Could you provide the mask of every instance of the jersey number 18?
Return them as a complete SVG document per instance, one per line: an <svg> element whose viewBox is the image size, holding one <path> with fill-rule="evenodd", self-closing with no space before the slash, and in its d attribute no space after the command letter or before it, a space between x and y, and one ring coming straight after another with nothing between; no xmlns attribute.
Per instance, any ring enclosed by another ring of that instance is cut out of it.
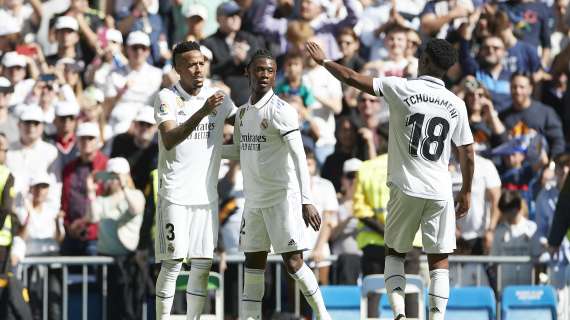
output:
<svg viewBox="0 0 570 320"><path fill-rule="evenodd" d="M408 126L412 126L409 144L409 154L413 157L418 157L418 153L420 153L424 159L431 161L438 161L442 154L444 149L444 143L449 131L450 126L448 121L444 118L438 117L429 118L425 128L425 132L422 137L426 115L421 113L416 113L407 117L405 125Z"/></svg>

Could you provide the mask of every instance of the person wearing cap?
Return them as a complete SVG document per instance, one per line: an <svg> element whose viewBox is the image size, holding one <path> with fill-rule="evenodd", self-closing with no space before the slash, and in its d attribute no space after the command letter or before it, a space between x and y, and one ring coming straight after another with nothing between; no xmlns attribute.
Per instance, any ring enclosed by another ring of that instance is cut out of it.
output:
<svg viewBox="0 0 570 320"><path fill-rule="evenodd" d="M337 256L337 260L334 266L334 284L356 285L360 275L362 250L358 247L356 240L358 220L353 215L353 198L356 186L356 175L362 163L361 159L355 158L347 159L343 164L341 183L341 189L339 201L340 204L338 214L333 219L331 234L331 244L333 254Z"/></svg>
<svg viewBox="0 0 570 320"><path fill-rule="evenodd" d="M27 77L27 68L29 64L27 57L19 54L15 51L4 53L2 60L3 70L3 76L7 78L14 86L14 90L9 105L12 106L22 103L32 90L35 84L35 80Z"/></svg>
<svg viewBox="0 0 570 320"><path fill-rule="evenodd" d="M139 111L133 122L133 126L131 132L125 132L114 137L111 149L111 157L122 157L128 160L133 172L132 176L137 189L143 190L147 184L151 171L156 168L158 160L158 153L157 128L154 116L154 108L150 106L144 106Z"/></svg>
<svg viewBox="0 0 570 320"><path fill-rule="evenodd" d="M60 244L63 239L63 218L60 214L59 210L49 205L48 198L50 186L53 186L54 181L46 174L41 174L33 177L30 182L30 190L26 196L24 205L17 214L22 223L22 228L20 235L26 244L26 256L59 256ZM60 270L50 268L47 275L48 279L48 301L49 305L48 312L49 319L61 319L61 283ZM30 271L31 276L30 291L30 304L34 314L42 314L42 299L43 292L42 287L43 280L38 279L38 271L37 267L32 267Z"/></svg>
<svg viewBox="0 0 570 320"><path fill-rule="evenodd" d="M254 52L262 46L257 42L257 38L248 32L240 30L242 21L240 14L241 10L238 4L233 1L229 1L219 5L216 12L219 25L217 32L207 38L202 43L213 52L213 59L211 62L211 75L220 77L223 82L230 87L232 100L238 105L245 103L248 98L248 83L247 79L244 75L244 68Z"/></svg>
<svg viewBox="0 0 570 320"><path fill-rule="evenodd" d="M110 73L105 90L106 103L106 109L111 110L110 121L112 123L131 122L137 114L138 110L133 104L149 105L153 103L153 99L160 89L162 81L162 71L148 63L147 60L150 54L150 39L148 35L141 31L133 31L128 35L126 44L127 48L128 65L124 68L116 69Z"/></svg>
<svg viewBox="0 0 570 320"><path fill-rule="evenodd" d="M90 223L99 223L97 247L97 254L115 258L115 263L109 268L109 289L107 319L140 319L140 314L136 311L140 304L134 302L132 291L138 280L136 273L132 271L136 266L135 253L139 240L139 231L141 227L145 202L144 194L135 188L130 172L128 161L124 158L119 157L109 159L106 166L105 171L87 177L87 191L88 199L87 212L84 219ZM99 187L96 181L104 185L102 195L97 193Z"/></svg>
<svg viewBox="0 0 570 320"><path fill-rule="evenodd" d="M55 181L55 163L57 156L57 149L52 145L42 140L45 116L42 110L38 106L28 105L23 107L23 109L19 117L18 127L19 127L20 140L10 145L6 160L6 164L17 178L14 188L16 195L16 207L22 207L24 199L29 190L29 183L32 177L42 174L49 174ZM59 209L59 204L58 197L60 196L58 187L52 187L48 199L51 206Z"/></svg>
<svg viewBox="0 0 570 320"><path fill-rule="evenodd" d="M207 8L201 4L195 3L190 5L183 9L182 14L186 17L187 25L187 32L185 36L184 35L184 40L189 41L201 41L205 38L204 31L205 26L208 14Z"/></svg>
<svg viewBox="0 0 570 320"><path fill-rule="evenodd" d="M86 69L84 76L86 82L92 84L96 87L102 90L106 87L107 79L109 75L115 68L122 69L128 64L128 60L123 53L123 37L120 30L110 28L105 31L104 36L99 38L98 46L102 49L98 51L98 56L93 59Z"/></svg>
<svg viewBox="0 0 570 320"><path fill-rule="evenodd" d="M67 100L73 101L78 99L82 93L83 86L81 74L83 73L84 69L84 62L80 60L76 60L72 58L62 58L56 62L55 73L58 81L61 85L62 94L65 96Z"/></svg>
<svg viewBox="0 0 570 320"><path fill-rule="evenodd" d="M6 136L9 142L12 143L19 140L18 119L13 113L9 111L9 105L14 89L11 83L8 79L4 77L0 77L0 132L3 132Z"/></svg>
<svg viewBox="0 0 570 320"><path fill-rule="evenodd" d="M78 143L79 155L64 167L62 175L62 187L61 206L64 216L64 224L66 232L61 248L62 255L96 255L96 242L98 230L98 225L87 222L84 218L89 205L89 199L87 191L87 185L88 177L96 172L105 170L108 159L100 150L101 144L100 138L101 134L98 124L90 122L85 122L78 125L76 132ZM101 185L99 192L103 191Z"/></svg>
<svg viewBox="0 0 570 320"><path fill-rule="evenodd" d="M78 45L80 39L79 34L79 25L76 18L65 15L57 18L54 26L57 45L57 53L50 55L45 58L47 64L51 66L56 65L57 61L63 58L70 58L78 60L82 60L82 54L77 45Z"/></svg>
<svg viewBox="0 0 570 320"><path fill-rule="evenodd" d="M58 157L56 161L56 173L60 179L63 168L72 160L77 156L78 148L75 133L77 125L77 119L79 112L79 106L73 102L59 101L55 107L55 116L53 124L54 124L56 130L54 135L48 137L50 143L51 143L58 149Z"/></svg>

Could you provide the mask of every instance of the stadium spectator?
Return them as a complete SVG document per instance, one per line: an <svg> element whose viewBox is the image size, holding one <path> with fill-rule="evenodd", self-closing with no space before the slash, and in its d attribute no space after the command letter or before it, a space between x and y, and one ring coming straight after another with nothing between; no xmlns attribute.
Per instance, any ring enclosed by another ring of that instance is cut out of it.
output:
<svg viewBox="0 0 570 320"><path fill-rule="evenodd" d="M45 57L46 63L50 66L54 66L59 59L68 58L78 60L83 60L82 53L78 44L80 39L79 36L79 26L77 21L74 17L68 16L60 16L56 21L54 26L55 32L55 38L57 42L57 53Z"/></svg>
<svg viewBox="0 0 570 320"><path fill-rule="evenodd" d="M66 233L61 248L62 255L96 255L96 242L98 230L98 225L90 223L83 219L87 211L89 203L89 196L87 188L87 180L89 176L96 172L105 170L108 158L99 151L101 143L99 126L95 123L81 123L78 127L76 133L79 146L79 155L65 166L62 176L62 186L61 209L64 213L64 222ZM98 191L100 195L103 191L103 186L100 185Z"/></svg>
<svg viewBox="0 0 570 320"><path fill-rule="evenodd" d="M57 149L58 153L55 165L55 172L57 177L57 181L61 183L61 175L65 166L77 156L78 150L75 132L77 125L77 118L80 111L78 104L67 102L59 102L55 107L55 112L54 125L56 130L54 134L48 137L48 141L54 145Z"/></svg>
<svg viewBox="0 0 570 320"><path fill-rule="evenodd" d="M364 66L364 69L373 70L373 73L382 76L392 76L412 78L417 76L417 71L418 59L413 56L409 57L407 53L408 47L408 35L409 29L403 27L398 24L388 25L385 31L386 35L384 38L384 46L387 50L387 56L381 60L372 60Z"/></svg>
<svg viewBox="0 0 570 320"><path fill-rule="evenodd" d="M359 54L360 44L360 40L358 36L352 28L345 27L340 29L337 34L336 39L342 55L336 62L360 72L363 68L366 62ZM343 108L341 114L348 114L351 108L356 107L356 98L358 91L351 87L341 84L343 91Z"/></svg>
<svg viewBox="0 0 570 320"><path fill-rule="evenodd" d="M0 132L3 132L5 134L9 144L13 143L19 140L18 119L9 108L9 104L14 90L12 83L5 77L0 77Z"/></svg>
<svg viewBox="0 0 570 320"><path fill-rule="evenodd" d="M126 159L118 157L109 159L105 170L96 175L88 175L86 185L89 202L87 206L85 220L90 223L98 223L97 248L97 254L114 257L115 263L110 267L108 280L109 288L107 318L120 320L127 319L140 319L142 313L142 307L137 298L139 291L144 284L139 281L138 267L133 255L139 241L139 232L141 227L145 202L143 193L135 188L130 172L129 164ZM104 190L102 194L97 196L98 185L94 182L99 179L104 185Z"/></svg>
<svg viewBox="0 0 570 320"><path fill-rule="evenodd" d="M428 1L420 14L421 21L420 30L425 36L445 39L451 36L451 34L459 28L461 24L467 21L467 19L474 9L473 2L470 0L447 0L443 1Z"/></svg>
<svg viewBox="0 0 570 320"><path fill-rule="evenodd" d="M376 155L384 153L387 149L388 144L387 137L388 128L387 117L388 108L386 104L382 102L382 98L369 94L365 92L361 92L358 96L357 112L353 112L353 122L358 126L358 133L366 145L367 154L365 158L369 159L374 158Z"/></svg>
<svg viewBox="0 0 570 320"><path fill-rule="evenodd" d="M127 159L132 170L132 177L136 188L142 191L147 184L150 173L157 166L158 158L157 129L156 122L154 118L154 108L150 106L144 106L139 111L133 122L132 132L127 132L114 137L111 149L111 158L120 157Z"/></svg>
<svg viewBox="0 0 570 320"><path fill-rule="evenodd" d="M248 89L249 83L244 74L246 64L250 59L252 55L260 46L254 36L245 31L241 31L242 19L239 14L241 9L235 2L231 1L220 4L216 12L219 25L219 28L216 33L208 37L202 43L213 52L213 59L211 62L211 71L212 75L220 78L231 90L231 99L238 105L244 104L248 98Z"/></svg>
<svg viewBox="0 0 570 320"><path fill-rule="evenodd" d="M501 213L501 221L496 228L493 243L491 249L491 255L506 256L529 256L533 258L537 258L541 252L536 223L525 218L525 207L523 199L518 191L504 191L499 200L498 206ZM531 284L531 275L532 265L515 265L507 264L500 267L502 282L497 284L500 288L504 288L509 285L524 284Z"/></svg>
<svg viewBox="0 0 570 320"><path fill-rule="evenodd" d="M119 30L108 28L103 32L98 44L101 49L99 51L96 56L87 67L84 76L86 82L93 85L99 89L104 90L107 84L109 74L115 69L122 70L128 63L128 59L124 56L122 51L123 45L123 36Z"/></svg>
<svg viewBox="0 0 570 320"><path fill-rule="evenodd" d="M33 88L35 83L34 76L37 76L38 71L36 66L25 56L21 55L14 51L3 54L2 60L3 74L14 86L14 92L9 103L10 106L14 106L23 103ZM30 73L28 76L27 69L30 68Z"/></svg>
<svg viewBox="0 0 570 320"><path fill-rule="evenodd" d="M54 72L57 80L62 87L62 93L66 100L75 102L82 97L83 86L81 75L84 69L84 62L80 60L79 61L71 58L64 58L57 61Z"/></svg>
<svg viewBox="0 0 570 320"><path fill-rule="evenodd" d="M333 220L333 226L330 237L333 254L337 256L337 260L333 266L333 284L341 284L355 285L360 275L362 250L358 246L356 239L357 233L357 225L358 221L353 214L353 197L355 192L356 186L355 182L357 173L360 168L362 161L356 158L352 158L344 162L343 167L343 174L341 178L341 196L339 202L339 209L336 216Z"/></svg>
<svg viewBox="0 0 570 320"><path fill-rule="evenodd" d="M205 39L204 31L205 23L208 17L208 12L206 7L199 3L194 3L186 8L182 13L186 18L187 32L184 36L183 40L188 41L201 41Z"/></svg>

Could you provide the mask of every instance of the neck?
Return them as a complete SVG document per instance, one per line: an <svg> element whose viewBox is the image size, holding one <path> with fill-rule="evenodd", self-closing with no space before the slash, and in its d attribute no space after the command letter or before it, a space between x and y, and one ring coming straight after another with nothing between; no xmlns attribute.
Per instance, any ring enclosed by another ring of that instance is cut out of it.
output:
<svg viewBox="0 0 570 320"><path fill-rule="evenodd" d="M36 141L29 139L31 140L25 139L21 139L20 141L23 146L26 147L30 147L34 145Z"/></svg>
<svg viewBox="0 0 570 320"><path fill-rule="evenodd" d="M395 53L389 52L389 59L395 62L398 62L404 59L405 59L405 57L403 53Z"/></svg>
<svg viewBox="0 0 570 320"><path fill-rule="evenodd" d="M517 216L512 217L509 219L508 220L509 224L514 225L515 225L521 222L522 218L523 217L519 214L515 215Z"/></svg>
<svg viewBox="0 0 570 320"><path fill-rule="evenodd" d="M517 110L523 110L529 108L532 102L532 100L530 98L526 99L526 100L519 104L520 103L513 103L513 107Z"/></svg>
<svg viewBox="0 0 570 320"><path fill-rule="evenodd" d="M263 92L261 91L254 91L251 96L251 104L256 104L268 91Z"/></svg>
<svg viewBox="0 0 570 320"><path fill-rule="evenodd" d="M372 129L376 128L378 124L378 120L376 116L363 116L363 121L367 128Z"/></svg>
<svg viewBox="0 0 570 320"><path fill-rule="evenodd" d="M181 81L180 84L183 89L189 94L193 96L195 96L199 94L201 89L201 87L199 87L192 85L188 85L186 84Z"/></svg>
<svg viewBox="0 0 570 320"><path fill-rule="evenodd" d="M143 66L145 62L140 63L136 61L129 61L129 67L133 70L138 70Z"/></svg>
<svg viewBox="0 0 570 320"><path fill-rule="evenodd" d="M73 132L64 132L60 134L58 132L58 137L60 137L60 139L65 141L70 140L73 136Z"/></svg>
<svg viewBox="0 0 570 320"><path fill-rule="evenodd" d="M473 122L481 122L482 118L481 116L481 112L479 111L473 111L469 117L469 119Z"/></svg>
<svg viewBox="0 0 570 320"><path fill-rule="evenodd" d="M289 83L290 87L292 87L297 88L301 86L301 78L299 77L289 78Z"/></svg>
<svg viewBox="0 0 570 320"><path fill-rule="evenodd" d="M499 75L502 70L502 65L503 64L499 63L497 65L489 67L489 71L494 78L498 78Z"/></svg>
<svg viewBox="0 0 570 320"><path fill-rule="evenodd" d="M64 47L62 46L58 48L58 53L59 57L75 58L76 55L75 48L74 46Z"/></svg>
<svg viewBox="0 0 570 320"><path fill-rule="evenodd" d="M37 199L34 198L32 201L32 205L34 208L35 209L41 209L42 207L42 202Z"/></svg>
<svg viewBox="0 0 570 320"><path fill-rule="evenodd" d="M142 139L138 137L135 137L134 142L137 147L143 149L147 147L150 143L151 142L150 140Z"/></svg>

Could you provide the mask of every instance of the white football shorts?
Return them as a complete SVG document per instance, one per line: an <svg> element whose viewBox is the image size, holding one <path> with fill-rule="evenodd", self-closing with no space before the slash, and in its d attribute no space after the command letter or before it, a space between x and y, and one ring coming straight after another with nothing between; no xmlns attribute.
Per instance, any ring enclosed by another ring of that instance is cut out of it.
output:
<svg viewBox="0 0 570 320"><path fill-rule="evenodd" d="M212 259L214 251L217 243L219 223L217 202L207 205L180 205L174 204L159 196L158 198L156 228L155 249L156 261L175 259L194 258L207 258Z"/></svg>
<svg viewBox="0 0 570 320"><path fill-rule="evenodd" d="M454 202L452 198L445 200L437 200L414 197L406 194L393 184L390 188L390 198L387 206L387 210L385 234L385 242L387 246L400 253L405 253L411 251L414 238L417 231L420 226L422 230L422 239L424 251L429 254L451 253L456 249L455 226L455 215Z"/></svg>
<svg viewBox="0 0 570 320"><path fill-rule="evenodd" d="M307 249L303 239L303 232L307 229L302 216L301 194L297 192L288 192L285 200L271 207L265 208L248 208L246 201L240 229L239 247L241 251L248 252L270 252L272 246L274 254L280 254L295 251L303 251Z"/></svg>

